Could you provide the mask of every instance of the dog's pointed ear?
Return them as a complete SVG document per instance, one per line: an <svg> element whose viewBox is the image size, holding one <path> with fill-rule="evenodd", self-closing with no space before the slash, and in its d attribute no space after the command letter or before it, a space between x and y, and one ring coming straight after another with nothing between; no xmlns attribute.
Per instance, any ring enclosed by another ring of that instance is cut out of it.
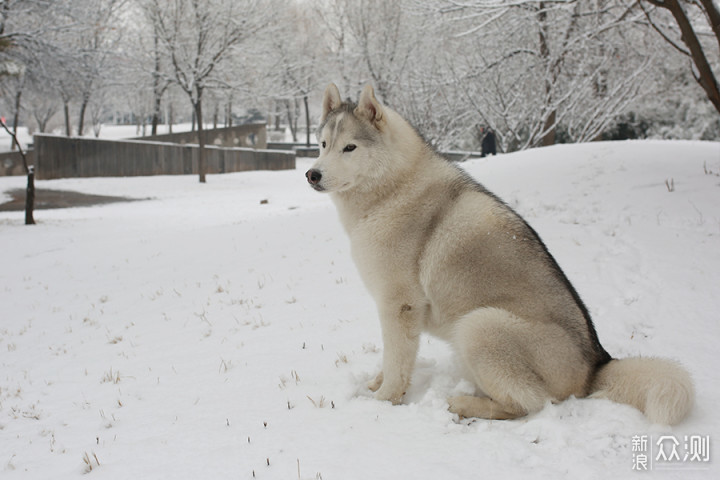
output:
<svg viewBox="0 0 720 480"><path fill-rule="evenodd" d="M370 85L366 85L362 91L355 112L356 115L363 117L370 121L374 126L378 127L383 119L383 110L382 106L375 97L373 87Z"/></svg>
<svg viewBox="0 0 720 480"><path fill-rule="evenodd" d="M338 108L342 102L339 90L335 84L331 82L327 87L324 93L322 104L321 124L323 122L331 111Z"/></svg>

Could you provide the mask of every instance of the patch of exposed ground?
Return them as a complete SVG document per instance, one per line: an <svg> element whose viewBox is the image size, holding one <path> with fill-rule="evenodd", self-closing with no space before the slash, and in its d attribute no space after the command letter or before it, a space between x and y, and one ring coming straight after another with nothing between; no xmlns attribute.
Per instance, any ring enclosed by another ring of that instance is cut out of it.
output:
<svg viewBox="0 0 720 480"><path fill-rule="evenodd" d="M34 210L80 207L99 205L118 202L125 202L143 200L147 199L140 199L124 197L85 194L79 192L62 190L36 189ZM5 193L13 198L11 201L0 204L0 211L24 211L25 207L25 189L14 189Z"/></svg>

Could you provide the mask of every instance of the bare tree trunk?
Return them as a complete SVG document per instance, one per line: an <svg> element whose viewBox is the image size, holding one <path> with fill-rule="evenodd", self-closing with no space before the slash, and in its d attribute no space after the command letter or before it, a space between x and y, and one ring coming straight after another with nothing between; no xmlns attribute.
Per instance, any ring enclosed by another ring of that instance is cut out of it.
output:
<svg viewBox="0 0 720 480"><path fill-rule="evenodd" d="M153 136L157 135L157 128L160 121L160 117L161 99L159 96L155 96L153 112L151 124L151 135Z"/></svg>
<svg viewBox="0 0 720 480"><path fill-rule="evenodd" d="M542 146L548 146L555 145L556 141L556 111L557 110L553 109L546 120L544 126L544 130L546 133L542 136L541 143Z"/></svg>
<svg viewBox="0 0 720 480"><path fill-rule="evenodd" d="M300 105L299 101L296 97L293 101L293 105L294 109L293 111L294 125L294 129L296 133L296 135L299 131L298 126L300 114Z"/></svg>
<svg viewBox="0 0 720 480"><path fill-rule="evenodd" d="M63 102L64 115L66 131L66 136L70 138L72 134L71 127L69 109L69 105L67 101Z"/></svg>
<svg viewBox="0 0 720 480"><path fill-rule="evenodd" d="M153 136L157 135L157 128L160 120L162 92L160 88L160 67L159 40L157 32L155 32L154 36L155 58L153 76L153 84L154 106L153 110L151 134Z"/></svg>
<svg viewBox="0 0 720 480"><path fill-rule="evenodd" d="M296 125L293 121L293 116L291 110L290 100L287 100L286 103L287 116L289 125L291 132L293 142L297 142L297 136Z"/></svg>
<svg viewBox="0 0 720 480"><path fill-rule="evenodd" d="M168 117L167 121L168 125L168 133L172 134L173 132L174 115L174 111L172 102L169 102L168 109Z"/></svg>
<svg viewBox="0 0 720 480"><path fill-rule="evenodd" d="M25 214L25 224L30 225L35 224L34 217L35 186L34 183L34 165L27 167L27 184L26 191Z"/></svg>
<svg viewBox="0 0 720 480"><path fill-rule="evenodd" d="M305 109L306 131L306 145L309 149L310 145L310 137L311 133L310 118L308 102L308 97L306 94L303 98L304 105Z"/></svg>
<svg viewBox="0 0 720 480"><path fill-rule="evenodd" d="M18 88L15 99L15 110L13 118L13 131L17 132L19 121L19 116L21 104L21 98L23 90L22 86ZM15 150L17 144L18 148L19 146L16 140L11 143L11 151Z"/></svg>
<svg viewBox="0 0 720 480"><path fill-rule="evenodd" d="M85 112L87 107L88 101L89 100L85 98L84 97L80 107L79 118L79 122L77 134L80 138L83 134L84 126L84 122Z"/></svg>
<svg viewBox="0 0 720 480"><path fill-rule="evenodd" d="M37 126L39 133L45 133L46 127L47 129L47 124L50 120L50 116L45 114L36 113L34 116L37 124Z"/></svg>
<svg viewBox="0 0 720 480"><path fill-rule="evenodd" d="M199 183L206 183L206 172L205 149L205 142L202 115L202 101L200 98L194 105L195 115L197 119L197 131L199 148L198 149L198 163Z"/></svg>
<svg viewBox="0 0 720 480"><path fill-rule="evenodd" d="M228 98L228 103L226 107L226 111L225 116L226 114L225 125L227 127L232 127L233 125L232 112L232 95Z"/></svg>

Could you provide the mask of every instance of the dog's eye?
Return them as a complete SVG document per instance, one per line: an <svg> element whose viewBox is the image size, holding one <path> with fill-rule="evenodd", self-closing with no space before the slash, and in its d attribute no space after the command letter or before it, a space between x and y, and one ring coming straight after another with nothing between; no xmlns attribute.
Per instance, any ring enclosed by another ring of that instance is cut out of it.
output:
<svg viewBox="0 0 720 480"><path fill-rule="evenodd" d="M344 147L343 152L351 152L356 149L356 145L352 144L349 144Z"/></svg>
<svg viewBox="0 0 720 480"><path fill-rule="evenodd" d="M326 148L326 142L324 141L322 141L321 146L323 149Z"/></svg>

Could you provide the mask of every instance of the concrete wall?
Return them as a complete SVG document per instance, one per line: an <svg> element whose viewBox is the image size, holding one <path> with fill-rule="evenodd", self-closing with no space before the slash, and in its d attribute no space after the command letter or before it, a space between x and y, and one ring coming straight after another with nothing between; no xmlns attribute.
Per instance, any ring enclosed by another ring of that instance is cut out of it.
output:
<svg viewBox="0 0 720 480"><path fill-rule="evenodd" d="M294 151L297 157L306 157L317 158L319 155L319 146L316 144L312 144L307 148L306 143L280 142L268 142L268 148L275 150L290 150Z"/></svg>
<svg viewBox="0 0 720 480"><path fill-rule="evenodd" d="M0 153L0 176L25 175L25 172L21 155L18 151L12 151L10 152ZM25 152L28 164L33 164L33 150Z"/></svg>
<svg viewBox="0 0 720 480"><path fill-rule="evenodd" d="M241 147L260 149L267 149L267 136L265 123L258 123L256 124L245 124L231 127L212 129L204 131L206 145L211 145L228 148ZM198 136L197 131L193 132L184 132L152 136L138 137L132 140L164 142L183 144L198 144Z"/></svg>
<svg viewBox="0 0 720 480"><path fill-rule="evenodd" d="M179 174L197 174L198 145L183 145L168 143L131 140L110 140L64 137L36 134L34 138L34 146L36 173L38 179L70 178L75 177L168 175ZM210 146L206 148L207 174L224 173L252 170L275 170L295 168L295 154L291 152L252 149L248 148L225 148Z"/></svg>

